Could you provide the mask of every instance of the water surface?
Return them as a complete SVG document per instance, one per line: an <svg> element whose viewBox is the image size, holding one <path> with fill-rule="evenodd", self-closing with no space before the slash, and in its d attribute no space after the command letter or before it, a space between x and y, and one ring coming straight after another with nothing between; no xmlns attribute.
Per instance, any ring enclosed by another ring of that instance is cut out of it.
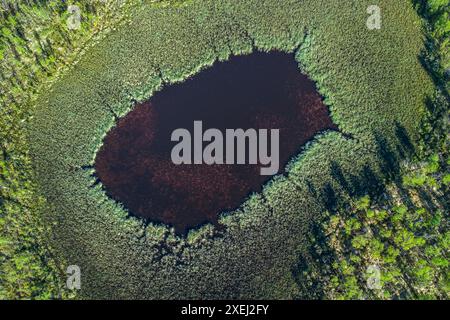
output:
<svg viewBox="0 0 450 320"><path fill-rule="evenodd" d="M260 165L174 165L171 160L171 150L177 142L171 142L171 133L178 128L186 128L193 134L193 124L196 119L203 121L203 129L216 128L225 133L225 129L280 129L280 173L291 158L296 155L304 144L319 132L336 128L312 81L300 72L293 55L279 52L263 53L258 52L245 56L236 56L225 62L219 62L182 83L165 87L146 102L138 105L117 124L107 135L95 161L96 173L110 197L120 202L129 210L130 214L150 221L166 223L175 227L176 232L184 233L190 228L209 222L217 224L219 213L237 208L250 193L261 191L263 184L272 177L260 176Z"/></svg>

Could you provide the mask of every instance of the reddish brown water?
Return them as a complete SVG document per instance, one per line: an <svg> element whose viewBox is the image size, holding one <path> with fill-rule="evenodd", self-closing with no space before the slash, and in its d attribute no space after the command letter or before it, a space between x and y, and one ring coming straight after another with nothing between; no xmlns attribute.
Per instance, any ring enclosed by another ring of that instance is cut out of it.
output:
<svg viewBox="0 0 450 320"><path fill-rule="evenodd" d="M217 223L219 213L237 208L250 193L261 191L263 185L270 177L260 175L260 165L174 165L171 160L171 150L177 142L171 142L171 133L178 128L186 128L193 134L193 121L203 120L203 129L218 128L223 132L227 129L280 129L280 173L292 157L296 155L304 144L320 131L337 128L330 119L328 111L316 89L314 83L300 72L292 54L273 52L233 57L229 61L216 64L183 83L169 86L157 93L148 101L135 107L128 115L118 121L117 126L108 133L96 158L95 169L109 196L123 204L131 214L150 221L161 222L174 226L177 233L183 233L191 228L207 222Z"/></svg>

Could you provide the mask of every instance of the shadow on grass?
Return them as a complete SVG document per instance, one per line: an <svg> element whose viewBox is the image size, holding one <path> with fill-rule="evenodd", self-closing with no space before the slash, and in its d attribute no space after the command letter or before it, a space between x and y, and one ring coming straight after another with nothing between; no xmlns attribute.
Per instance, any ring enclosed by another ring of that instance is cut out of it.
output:
<svg viewBox="0 0 450 320"><path fill-rule="evenodd" d="M353 199L367 195L374 199L384 196L383 200L391 204L395 200L390 198L385 188L385 182L389 181L394 183L399 191L403 201L413 208L413 203L408 192L403 188L400 173L401 161L413 156L416 151L409 134L406 129L398 123L394 123L393 135L390 139L378 132L373 132L376 151L375 155L377 165L369 164L364 165L360 171L355 173L348 169L346 170L336 161L331 162L330 168L331 180L319 187L311 181L306 181L307 189L311 195L317 198L325 213L311 225L311 238L308 250L299 257L297 265L292 269L292 273L301 291L300 298L320 299L326 297L325 284L333 274L332 263L338 259L334 250L329 246L323 225L331 215L346 213L345 207L349 205L349 199Z"/></svg>
<svg viewBox="0 0 450 320"><path fill-rule="evenodd" d="M324 211L329 211L312 224L311 233L312 238L308 252L299 257L299 263L293 271L293 275L296 280L301 291L300 298L318 299L327 297L325 285L330 282L331 276L336 275L331 266L336 259L336 254L329 246L321 224L332 214L338 214L337 209L349 199L369 194L373 200L382 195L386 197L385 202L392 205L395 199L389 198L389 194L385 192L385 181L393 182L396 186L402 201L410 208L414 210L415 206L410 194L403 187L400 174L400 165L402 160L409 159L414 155L419 156L423 155L421 150L416 150L410 136L405 128L398 123L395 123L395 141L389 142L387 138L379 132L373 133L377 148L378 168L366 164L359 173L345 172L338 162L332 162L330 167L332 180L319 187L308 181L307 186L310 193L321 201ZM421 137L423 144L431 149L445 139L448 133L444 124L449 118L445 116L448 111L450 98L446 86L446 77L439 65L440 61L437 53L438 44L428 33L425 37L425 47L418 58L419 62L429 75L439 92L438 96L426 98L425 103L428 113L426 121L430 126L422 128ZM447 187L440 195L428 190L420 189L418 193L421 205L426 205L428 210L436 210L436 202L444 208L449 208L449 191ZM428 0L413 0L413 4L420 16L431 21L435 18L427 13ZM417 297L417 293L407 279L406 283L407 287L399 296L406 298L410 296ZM410 267L401 265L402 271Z"/></svg>

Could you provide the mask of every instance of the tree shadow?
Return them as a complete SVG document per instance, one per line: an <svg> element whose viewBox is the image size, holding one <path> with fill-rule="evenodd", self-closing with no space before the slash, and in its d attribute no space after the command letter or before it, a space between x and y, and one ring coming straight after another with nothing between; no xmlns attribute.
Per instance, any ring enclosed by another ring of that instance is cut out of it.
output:
<svg viewBox="0 0 450 320"><path fill-rule="evenodd" d="M437 205L436 205L434 201L438 201L437 197L427 190L423 188L419 188L417 189L418 197L419 195L421 205L425 207L429 212L435 212L439 209Z"/></svg>
<svg viewBox="0 0 450 320"><path fill-rule="evenodd" d="M416 152L416 150L414 146L408 133L405 128L397 122L395 122L395 134L398 142L396 145L396 149L401 158L403 158L403 159L412 157Z"/></svg>
<svg viewBox="0 0 450 320"><path fill-rule="evenodd" d="M321 196L321 200L325 208L329 211L334 212L337 210L338 206L338 196L332 185L330 183L326 183L322 190Z"/></svg>
<svg viewBox="0 0 450 320"><path fill-rule="evenodd" d="M376 131L372 132L376 151L373 156L376 160L364 164L360 170L355 172L352 168L344 169L337 160L330 163L330 172L331 180L317 183L310 180L306 181L306 186L309 193L319 201L325 211L335 212L339 208L346 207L348 200L368 195L373 199L383 196L385 200L392 201L390 194L386 192L386 182L394 183L399 191L401 196L409 205L414 206L407 191L403 186L401 176L401 162L414 156L417 151L406 128L396 121L393 125L393 134L389 137Z"/></svg>
<svg viewBox="0 0 450 320"><path fill-rule="evenodd" d="M401 175L401 165L403 161L422 154L422 150L416 148L407 129L399 123L394 122L394 135L386 135L379 132L373 132L376 149L375 156L379 164L366 164L360 172L355 172L350 169L345 170L336 160L330 163L331 181L322 184L322 188L308 181L308 189L314 196L318 190L323 192L318 196L324 208L333 214L342 201L344 193L350 198L358 197L369 194L373 200L383 195L387 204L394 205L398 199L393 199L385 189L386 183L394 183L402 202L412 209L416 207L410 193L403 186ZM432 150L432 146L437 146L447 135L447 131L443 121L448 121L445 115L448 111L450 98L446 86L446 77L439 65L439 57L436 51L438 44L430 35L425 35L425 46L418 59L440 93L437 97L426 97L425 104L428 114L425 122L429 124L421 138L427 149ZM297 267L304 271L316 268L312 279L306 278L307 283L302 285L303 290L310 288L315 292L309 297L318 298L327 297L323 283L333 274L329 267L336 258L336 254L328 245L320 223L312 223L312 231L314 241L310 248L309 259L305 257ZM448 189L442 190L442 195L420 187L418 191L421 205L426 204L429 210L436 210L436 203L443 208L448 208L449 204ZM427 0L412 0L418 14L427 19L433 19L427 11ZM412 281L406 280L408 289L400 294L400 298L417 297L417 293L411 285ZM402 268L405 274L408 267L404 265ZM296 280L300 272L295 271ZM329 217L329 212L321 216ZM312 261L313 265L308 265L307 261ZM305 275L300 278L305 279ZM320 268L324 269L323 273Z"/></svg>
<svg viewBox="0 0 450 320"><path fill-rule="evenodd" d="M437 97L434 99L427 97L425 101L425 105L427 110L427 121L430 125L423 127L424 131L422 137L424 145L429 146L435 146L442 145L447 136L448 132L448 128L446 122L449 118L445 116L448 111L450 101L450 97L443 95Z"/></svg>
<svg viewBox="0 0 450 320"><path fill-rule="evenodd" d="M383 203L395 204L389 192L386 192L386 183L394 183L398 189L403 202L412 208L414 207L410 194L402 187L401 170L401 161L411 157L415 154L416 150L408 131L400 123L394 123L392 131L384 135L379 132L372 132L375 147L374 160L364 164L360 170L355 172L353 168L345 168L336 161L330 162L330 180L322 183L321 186L311 181L306 181L307 189L311 194L317 198L325 212L315 221L311 223L311 240L307 251L301 254L298 260L298 264L291 271L301 292L301 298L320 299L326 297L325 286L330 277L334 272L332 268L333 262L340 259L335 251L328 243L328 236L323 226L332 215L339 214L339 210L343 210L342 214L346 213L345 208L349 205L348 200L368 195L375 201L383 196Z"/></svg>
<svg viewBox="0 0 450 320"><path fill-rule="evenodd" d="M306 252L300 254L297 264L291 269L293 277L301 290L298 299L322 299L326 298L326 289L324 285L327 282L318 274L331 274L332 270L332 263L338 258L334 250L329 246L327 241L328 235L325 234L321 223L313 223L311 229L311 238L309 246ZM322 222L325 221L328 216L324 216Z"/></svg>

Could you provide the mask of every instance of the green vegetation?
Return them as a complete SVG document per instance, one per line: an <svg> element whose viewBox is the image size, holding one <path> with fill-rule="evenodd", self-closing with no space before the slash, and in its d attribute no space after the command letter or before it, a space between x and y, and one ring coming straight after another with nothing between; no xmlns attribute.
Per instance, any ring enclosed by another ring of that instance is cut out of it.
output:
<svg viewBox="0 0 450 320"><path fill-rule="evenodd" d="M322 215L311 237L311 244L307 254L302 257L301 262L295 270L298 283L317 298L342 299L448 299L450 294L449 279L450 275L449 258L449 225L450 167L448 125L449 113L448 84L445 80L444 69L448 60L448 50L443 49L448 43L448 29L437 16L446 14L450 2L446 1L418 1L417 8L425 19L428 38L427 50L422 57L425 66L433 77L439 90L433 100L427 99L427 110L421 130L421 137L412 161L404 163L401 168L402 174L386 186L386 190L381 194L376 194L376 202L366 195L357 200L349 199L332 213L326 212ZM370 280L374 275L374 267L378 270L379 282L377 287L370 286ZM336 175L338 179L343 177Z"/></svg>
<svg viewBox="0 0 450 320"><path fill-rule="evenodd" d="M450 69L450 16L450 5L448 0L414 0L415 3L418 8L418 12L425 18L427 19L430 39L429 40L434 43L434 53L439 56L442 64L442 71Z"/></svg>
<svg viewBox="0 0 450 320"><path fill-rule="evenodd" d="M273 0L203 0L154 2L149 0L106 1L74 0L82 11L81 29L67 30L67 4L56 0L2 1L0 15L0 229L0 298L68 298L76 296L64 289L66 265L80 265L82 273L82 288L77 298L353 298L448 298L448 214L449 172L447 134L448 98L445 71L449 58L448 0L416 1L365 0L353 2L334 0L277 1ZM125 209L107 197L93 175L93 160L107 131L137 103L150 97L156 90L182 80L231 55L276 49L294 53L301 69L315 81L341 132L324 132L309 143L291 163L287 174L273 179L260 194L252 194L237 211L224 213L220 221L228 227L220 232L209 224L180 239L171 228L128 217ZM381 30L366 29L367 7L374 4L381 6L383 22ZM367 289L370 265L381 269L381 289ZM423 37L421 22L414 9L428 20Z"/></svg>
<svg viewBox="0 0 450 320"><path fill-rule="evenodd" d="M41 1L25 1L7 0L0 3L0 141L1 145L0 168L0 298L40 298L71 297L72 293L65 292L62 288L65 276L61 261L55 262L48 237L52 225L42 221L42 215L47 209L47 204L44 198L39 195L32 170L24 128L30 120L33 102L39 92L45 92L56 78L67 70L82 55L82 51L95 42L127 17L132 8L141 2L137 0L121 1L75 1L71 3L80 6L83 14L80 27L77 31L67 29L67 4L59 0Z"/></svg>
<svg viewBox="0 0 450 320"><path fill-rule="evenodd" d="M48 231L39 216L44 207L44 200L36 194L35 186L32 182L31 167L28 155L27 145L23 131L24 123L29 116L29 110L26 106L48 76L57 72L59 67L70 62L71 54L75 45L86 36L86 31L79 37L67 31L61 15L68 9L59 1L22 3L15 1L4 1L1 6L0 71L0 90L1 104L0 133L2 145L2 155L0 159L0 205L0 224L1 228L0 253L1 276L0 281L0 298L48 298L61 296L58 268L52 258L44 240ZM83 28L91 22L85 21ZM93 16L88 15L88 20Z"/></svg>
<svg viewBox="0 0 450 320"><path fill-rule="evenodd" d="M32 119L27 127L33 163L41 191L50 205L44 217L52 226L52 245L59 260L81 266L83 281L80 296L84 298L277 298L310 297L310 291L297 283L292 271L308 247L309 226L326 210L333 211L347 195L357 196L376 185L382 187L384 179L394 179L400 169L400 161L415 152L420 131L420 121L426 114L425 99L433 95L433 83L418 61L423 45L420 20L409 1L376 1L384 11L382 30L366 29L367 8L373 1L350 3L339 1L299 1L249 0L197 0L182 6L161 8L145 4L136 8L127 24L110 33L87 51L76 65L37 100ZM153 92L198 72L215 61L227 59L231 54L245 54L257 49L294 52L300 66L317 84L342 132L328 132L316 137L290 165L288 174L274 178L261 193L252 195L238 210L224 214L221 220L228 228L220 232L208 225L191 232L186 239L178 237L165 225L147 224L127 216L126 210L109 199L92 175L93 160L105 134L114 125L116 117L125 115L136 101L147 99Z"/></svg>
<svg viewBox="0 0 450 320"><path fill-rule="evenodd" d="M450 292L449 282L450 270L448 258L450 247L449 239L450 235L448 221L448 201L450 186L448 179L450 164L447 144L442 154L433 156L420 168L405 167L404 183L400 185L390 184L384 196L375 203L371 203L370 196L364 196L346 208L333 213L325 214L311 241L310 255L302 263L297 274L298 282L317 297L332 299L448 299ZM369 269L374 266L379 269L379 287L369 287L367 282L371 274ZM415 182L411 183L411 176L414 176Z"/></svg>

